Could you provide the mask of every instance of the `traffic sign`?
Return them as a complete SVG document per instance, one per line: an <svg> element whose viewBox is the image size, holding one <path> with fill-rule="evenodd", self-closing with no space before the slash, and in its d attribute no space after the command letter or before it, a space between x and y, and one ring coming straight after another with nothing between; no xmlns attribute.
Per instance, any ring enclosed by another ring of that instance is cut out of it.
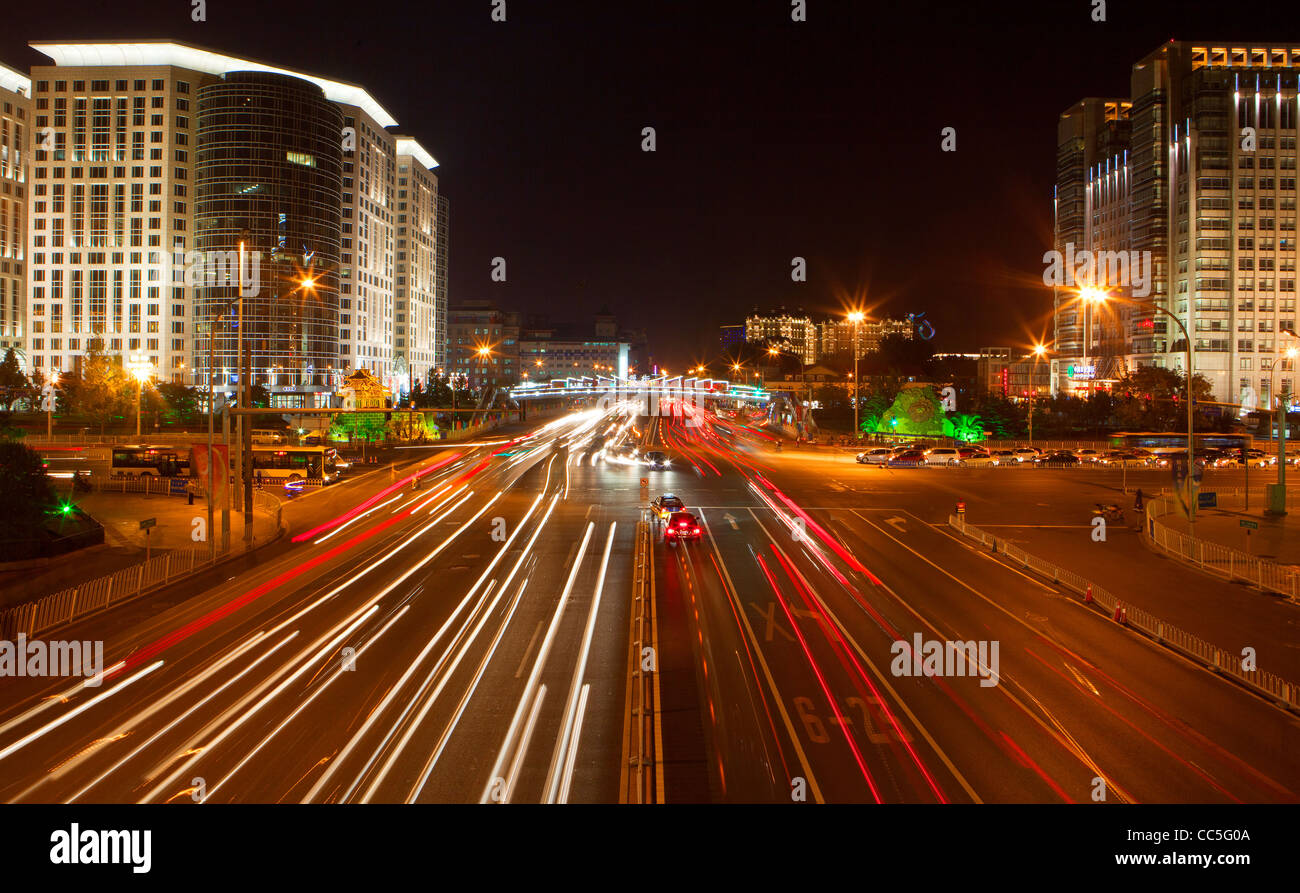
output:
<svg viewBox="0 0 1300 893"><path fill-rule="evenodd" d="M640 487L643 489L648 489L649 482L648 478L640 478Z"/></svg>
<svg viewBox="0 0 1300 893"><path fill-rule="evenodd" d="M1198 492L1198 507L1205 508L1217 507L1217 491Z"/></svg>
<svg viewBox="0 0 1300 893"><path fill-rule="evenodd" d="M1259 525L1258 522L1242 519L1238 522L1240 527L1253 530L1259 529Z"/></svg>
<svg viewBox="0 0 1300 893"><path fill-rule="evenodd" d="M156 526L156 518L148 518L140 521L140 530L147 530Z"/></svg>

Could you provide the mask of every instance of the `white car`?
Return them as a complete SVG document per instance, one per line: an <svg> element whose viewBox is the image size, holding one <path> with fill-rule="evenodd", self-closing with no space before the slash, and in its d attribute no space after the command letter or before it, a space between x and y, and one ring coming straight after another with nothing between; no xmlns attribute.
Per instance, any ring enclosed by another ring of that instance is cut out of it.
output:
<svg viewBox="0 0 1300 893"><path fill-rule="evenodd" d="M894 451L889 448L873 448L864 451L857 454L856 461L861 464L877 464L882 465L886 463Z"/></svg>
<svg viewBox="0 0 1300 893"><path fill-rule="evenodd" d="M1022 463L1027 461L1031 462L1041 456L1041 450L1034 448L1027 448L1017 448L1013 451L1017 459Z"/></svg>
<svg viewBox="0 0 1300 893"><path fill-rule="evenodd" d="M1079 449L1072 452L1079 458L1081 462L1089 462L1096 463L1101 457L1101 452L1094 449Z"/></svg>
<svg viewBox="0 0 1300 893"><path fill-rule="evenodd" d="M926 465L959 465L963 463L958 450L953 448L933 448L924 452Z"/></svg>

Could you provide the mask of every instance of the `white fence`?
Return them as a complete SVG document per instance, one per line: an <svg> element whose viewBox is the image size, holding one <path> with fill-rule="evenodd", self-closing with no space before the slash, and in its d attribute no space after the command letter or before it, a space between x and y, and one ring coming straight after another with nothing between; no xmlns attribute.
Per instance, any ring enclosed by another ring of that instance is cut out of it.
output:
<svg viewBox="0 0 1300 893"><path fill-rule="evenodd" d="M1223 674L1290 709L1300 711L1300 686L1261 669L1245 670L1239 655L1225 651L1128 603L1079 575L1029 554L1018 547L987 532L966 524L963 516L949 516L949 525L966 536L1002 554L1009 560L1041 575L1082 596L1083 603L1094 605L1117 622L1137 631ZM1166 497L1152 501L1159 502Z"/></svg>
<svg viewBox="0 0 1300 893"><path fill-rule="evenodd" d="M1255 585L1262 589L1284 595L1293 600L1300 598L1300 573L1290 567L1250 555L1242 551L1189 536L1160 522L1159 517L1175 512L1173 497L1164 496L1147 503L1144 536L1153 547L1164 553L1230 580L1239 579ZM1239 498L1242 494L1234 494L1232 498ZM1259 505L1263 505L1262 494Z"/></svg>
<svg viewBox="0 0 1300 893"><path fill-rule="evenodd" d="M227 552L217 552L214 560L209 557L211 547L204 545L160 554L144 562L45 596L37 600L0 610L0 638L13 640L19 632L34 637L74 620L80 619L142 594L176 582L189 575L214 566L227 558L240 554L238 549ZM263 545L279 536L281 529L281 504L275 497L260 491L254 491L254 509L268 515L274 522L274 535L263 540Z"/></svg>

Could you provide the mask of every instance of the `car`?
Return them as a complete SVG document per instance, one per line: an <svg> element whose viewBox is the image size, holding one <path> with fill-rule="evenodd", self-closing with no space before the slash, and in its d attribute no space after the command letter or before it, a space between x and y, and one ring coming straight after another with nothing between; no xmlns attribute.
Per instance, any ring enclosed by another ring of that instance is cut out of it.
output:
<svg viewBox="0 0 1300 893"><path fill-rule="evenodd" d="M671 513L667 519L664 529L664 539L673 541L689 539L701 539L702 531L698 521L692 513L684 511L677 511Z"/></svg>
<svg viewBox="0 0 1300 893"><path fill-rule="evenodd" d="M1030 447L1023 447L1021 448L1015 448L1013 452L1020 462L1031 461L1035 461L1043 455L1041 449Z"/></svg>
<svg viewBox="0 0 1300 893"><path fill-rule="evenodd" d="M1060 450L1038 457L1032 461L1040 465L1056 466L1075 465L1080 464L1081 460L1075 454L1065 450Z"/></svg>
<svg viewBox="0 0 1300 893"><path fill-rule="evenodd" d="M1097 462L1100 458L1102 454L1100 451L1088 448L1080 449L1074 451L1074 455L1082 461L1087 462Z"/></svg>
<svg viewBox="0 0 1300 893"><path fill-rule="evenodd" d="M861 464L885 464L893 454L893 450L889 448L872 448L857 454L856 461Z"/></svg>
<svg viewBox="0 0 1300 893"><path fill-rule="evenodd" d="M671 462L667 454L661 451L650 451L645 454L645 462L653 469L664 469L670 467Z"/></svg>
<svg viewBox="0 0 1300 893"><path fill-rule="evenodd" d="M1100 464L1108 466L1142 466L1148 464L1148 460L1135 452L1122 450L1110 450L1103 453L1096 461Z"/></svg>
<svg viewBox="0 0 1300 893"><path fill-rule="evenodd" d="M933 448L925 451L924 455L926 464L933 465L961 465L961 457L959 451L953 448Z"/></svg>
<svg viewBox="0 0 1300 893"><path fill-rule="evenodd" d="M921 450L906 450L893 455L887 460L886 465L890 467L916 467L926 464L926 456Z"/></svg>
<svg viewBox="0 0 1300 893"><path fill-rule="evenodd" d="M665 493L653 500L650 507L659 519L667 519L672 513L684 510L685 506L681 499L670 493Z"/></svg>
<svg viewBox="0 0 1300 893"><path fill-rule="evenodd" d="M1015 452L1010 449L998 449L990 451L990 455L994 463L1000 465L1009 465L1020 461Z"/></svg>
<svg viewBox="0 0 1300 893"><path fill-rule="evenodd" d="M968 465L984 466L997 464L990 451L977 447L963 447L958 450L961 463Z"/></svg>

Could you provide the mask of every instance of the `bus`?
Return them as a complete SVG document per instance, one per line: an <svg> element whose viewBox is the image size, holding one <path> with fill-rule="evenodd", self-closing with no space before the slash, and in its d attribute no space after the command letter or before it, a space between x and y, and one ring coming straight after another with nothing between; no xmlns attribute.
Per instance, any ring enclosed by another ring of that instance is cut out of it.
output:
<svg viewBox="0 0 1300 893"><path fill-rule="evenodd" d="M135 445L115 445L111 452L111 474L116 477L172 477L185 473L188 462L183 462L174 448L163 446Z"/></svg>
<svg viewBox="0 0 1300 893"><path fill-rule="evenodd" d="M287 483L302 482L316 482L327 484L338 479L337 451L330 447L318 446L284 447L254 445L252 451L252 472L255 479L283 480Z"/></svg>
<svg viewBox="0 0 1300 893"><path fill-rule="evenodd" d="M1175 432L1122 432L1110 435L1110 442L1112 449L1121 450L1144 449L1157 454L1175 452L1185 452L1187 448L1187 434ZM1198 451L1207 449L1228 450L1253 449L1253 438L1250 434L1232 433L1206 432L1194 434L1194 448Z"/></svg>

